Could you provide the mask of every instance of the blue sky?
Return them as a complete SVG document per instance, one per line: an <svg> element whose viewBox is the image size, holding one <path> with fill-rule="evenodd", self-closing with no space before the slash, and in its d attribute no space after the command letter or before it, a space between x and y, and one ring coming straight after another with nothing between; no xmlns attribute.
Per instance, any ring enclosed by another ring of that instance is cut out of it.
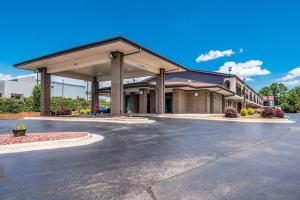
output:
<svg viewBox="0 0 300 200"><path fill-rule="evenodd" d="M11 65L18 62L67 48L119 35L124 36L173 60L189 68L216 71L227 71L228 66L233 66L233 72L246 78L251 86L257 89L279 79L291 86L300 84L300 24L300 4L296 0L274 1L268 0L234 1L230 0L184 1L179 2L175 1L98 1L55 1L17 1L0 1L0 78L21 75L31 73L27 71L14 69ZM200 62L195 61L202 54Z"/></svg>

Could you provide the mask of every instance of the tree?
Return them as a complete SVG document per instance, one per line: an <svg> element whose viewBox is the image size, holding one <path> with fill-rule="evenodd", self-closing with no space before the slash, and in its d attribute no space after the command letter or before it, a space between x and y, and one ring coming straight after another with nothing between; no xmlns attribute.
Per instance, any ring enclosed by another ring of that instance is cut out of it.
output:
<svg viewBox="0 0 300 200"><path fill-rule="evenodd" d="M262 88L261 88L259 92L259 95L264 96L268 96L272 95L271 89L267 86Z"/></svg>
<svg viewBox="0 0 300 200"><path fill-rule="evenodd" d="M40 85L35 85L32 91L33 105L33 111L38 112L40 111L40 92L41 88L40 90Z"/></svg>
<svg viewBox="0 0 300 200"><path fill-rule="evenodd" d="M285 96L288 90L288 89L284 84L280 83L272 83L269 87L273 96L274 96L274 100L275 104L276 105L280 104Z"/></svg>

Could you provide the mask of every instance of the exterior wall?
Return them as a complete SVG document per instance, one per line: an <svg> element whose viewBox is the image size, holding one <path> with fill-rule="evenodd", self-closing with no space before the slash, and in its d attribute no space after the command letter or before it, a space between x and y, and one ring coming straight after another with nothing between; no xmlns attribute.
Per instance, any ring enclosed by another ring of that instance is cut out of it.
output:
<svg viewBox="0 0 300 200"><path fill-rule="evenodd" d="M173 100L172 104L173 113L187 113L187 103L188 101L187 92L183 90L175 89L173 91L173 96L172 100Z"/></svg>
<svg viewBox="0 0 300 200"><path fill-rule="evenodd" d="M211 113L222 113L223 111L223 97L222 95L217 93L213 93L213 111L212 109Z"/></svg>
<svg viewBox="0 0 300 200"><path fill-rule="evenodd" d="M225 88L227 88L225 84L227 80L228 81L230 82L230 85L229 90L235 93L236 93L236 78L232 77L228 78L226 78L224 79L224 83L223 84Z"/></svg>
<svg viewBox="0 0 300 200"><path fill-rule="evenodd" d="M139 113L139 95L132 92L129 96L131 104L130 109L131 112L134 113Z"/></svg>
<svg viewBox="0 0 300 200"><path fill-rule="evenodd" d="M85 86L81 86L68 84L59 83L55 82L51 82L51 96L61 96L73 98L81 97L82 98L86 98L86 88Z"/></svg>
<svg viewBox="0 0 300 200"><path fill-rule="evenodd" d="M140 89L139 94L139 113L147 113L147 106L148 98L147 100L148 96L147 91L146 89Z"/></svg>
<svg viewBox="0 0 300 200"><path fill-rule="evenodd" d="M209 108L207 108L207 100L208 92L206 91L188 91L187 94L187 112L190 113L206 113ZM198 96L195 96L196 93L198 93Z"/></svg>

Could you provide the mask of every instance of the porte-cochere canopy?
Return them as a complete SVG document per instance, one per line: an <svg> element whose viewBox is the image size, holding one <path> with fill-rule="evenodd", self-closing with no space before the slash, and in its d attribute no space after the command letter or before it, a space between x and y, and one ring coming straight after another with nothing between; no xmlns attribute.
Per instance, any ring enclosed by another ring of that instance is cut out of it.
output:
<svg viewBox="0 0 300 200"><path fill-rule="evenodd" d="M156 88L157 96L157 107L156 112L160 113L164 113L164 73L170 71L184 71L185 69L178 64L142 46L123 37L120 36L68 49L51 54L15 64L15 68L25 69L34 71L39 70L41 73L41 115L50 115L50 74L61 76L90 81L92 81L92 111L98 103L98 81L111 81L111 111L112 115L122 115L124 106L123 97L123 79L154 75L158 76L158 83Z"/></svg>

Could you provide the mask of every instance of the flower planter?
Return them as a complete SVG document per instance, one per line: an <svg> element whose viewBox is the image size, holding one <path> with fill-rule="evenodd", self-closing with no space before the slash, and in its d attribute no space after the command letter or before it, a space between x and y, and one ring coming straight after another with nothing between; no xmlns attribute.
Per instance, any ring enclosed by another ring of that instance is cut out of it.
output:
<svg viewBox="0 0 300 200"><path fill-rule="evenodd" d="M13 129L13 133L15 137L24 136L25 136L26 132L26 129L21 129L19 130Z"/></svg>

